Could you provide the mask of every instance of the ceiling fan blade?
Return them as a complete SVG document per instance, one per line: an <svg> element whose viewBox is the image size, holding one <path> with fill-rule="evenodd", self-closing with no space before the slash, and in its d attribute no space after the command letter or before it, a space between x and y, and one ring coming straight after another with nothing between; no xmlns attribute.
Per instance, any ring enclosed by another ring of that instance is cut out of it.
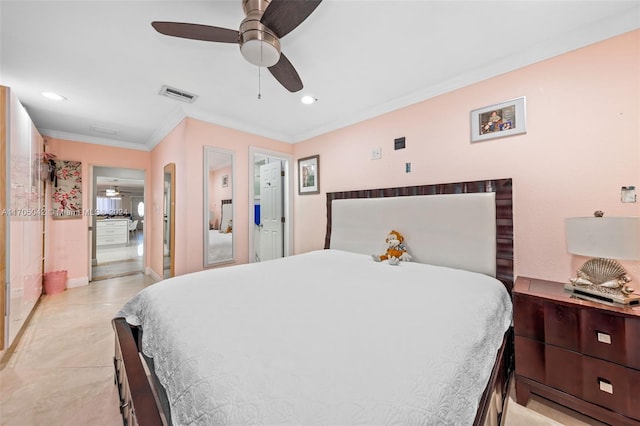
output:
<svg viewBox="0 0 640 426"><path fill-rule="evenodd" d="M291 92L297 92L303 88L303 84L297 72L285 55L281 53L279 61L273 66L268 68L271 73L281 85Z"/></svg>
<svg viewBox="0 0 640 426"><path fill-rule="evenodd" d="M261 19L261 23L273 31L279 38L283 37L294 29L304 21L318 6L322 0L271 0Z"/></svg>
<svg viewBox="0 0 640 426"><path fill-rule="evenodd" d="M235 30L199 24L171 22L155 21L151 24L158 32L165 35L183 38L206 41L228 43L239 43L239 32Z"/></svg>

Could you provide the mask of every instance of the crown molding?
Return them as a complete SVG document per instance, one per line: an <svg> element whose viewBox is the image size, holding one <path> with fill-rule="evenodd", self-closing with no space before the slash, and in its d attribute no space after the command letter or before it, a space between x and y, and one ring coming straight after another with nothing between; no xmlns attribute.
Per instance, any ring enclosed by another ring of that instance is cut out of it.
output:
<svg viewBox="0 0 640 426"><path fill-rule="evenodd" d="M96 137L47 129L38 129L41 135L54 138L78 142L102 145L130 149L145 151L149 151L147 146L139 143Z"/></svg>

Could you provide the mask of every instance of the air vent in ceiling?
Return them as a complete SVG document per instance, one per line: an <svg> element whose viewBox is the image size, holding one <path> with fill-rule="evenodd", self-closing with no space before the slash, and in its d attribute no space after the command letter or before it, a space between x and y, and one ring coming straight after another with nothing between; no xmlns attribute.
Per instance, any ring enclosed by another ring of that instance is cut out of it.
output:
<svg viewBox="0 0 640 426"><path fill-rule="evenodd" d="M94 133L99 134L111 136L113 136L117 135L118 131L114 129L100 126L90 126L90 130Z"/></svg>
<svg viewBox="0 0 640 426"><path fill-rule="evenodd" d="M160 95L175 99L183 102L190 103L194 103L198 96L179 89L174 88L164 85L161 89L159 93Z"/></svg>

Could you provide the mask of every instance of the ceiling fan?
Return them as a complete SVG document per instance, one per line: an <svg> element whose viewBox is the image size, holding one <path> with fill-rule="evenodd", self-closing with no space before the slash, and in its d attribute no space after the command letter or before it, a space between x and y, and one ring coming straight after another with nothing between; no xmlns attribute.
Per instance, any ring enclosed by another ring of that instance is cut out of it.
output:
<svg viewBox="0 0 640 426"><path fill-rule="evenodd" d="M206 41L239 44L241 53L247 61L260 67L267 67L271 73L281 85L291 92L297 92L303 88L302 82L295 68L281 51L280 39L297 27L315 10L322 0L242 0L242 6L246 17L241 23L238 31L230 29L198 24L160 21L152 21L152 25L160 34L183 38Z"/></svg>
<svg viewBox="0 0 640 426"><path fill-rule="evenodd" d="M120 195L120 191L119 191L118 187L111 187L105 189L105 194L107 197L111 197Z"/></svg>
<svg viewBox="0 0 640 426"><path fill-rule="evenodd" d="M105 188L100 192L104 192L105 196L110 197L118 196L122 194L130 194L134 193L132 191L124 190L117 186L110 185L109 187Z"/></svg>

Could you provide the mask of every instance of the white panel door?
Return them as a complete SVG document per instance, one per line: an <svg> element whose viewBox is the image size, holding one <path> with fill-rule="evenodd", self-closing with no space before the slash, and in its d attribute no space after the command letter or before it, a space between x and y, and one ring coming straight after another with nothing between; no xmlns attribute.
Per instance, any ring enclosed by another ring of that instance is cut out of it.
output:
<svg viewBox="0 0 640 426"><path fill-rule="evenodd" d="M260 214L261 218L260 259L263 261L283 257L283 230L284 226L283 219L282 175L282 169L280 160L260 166L261 203Z"/></svg>

